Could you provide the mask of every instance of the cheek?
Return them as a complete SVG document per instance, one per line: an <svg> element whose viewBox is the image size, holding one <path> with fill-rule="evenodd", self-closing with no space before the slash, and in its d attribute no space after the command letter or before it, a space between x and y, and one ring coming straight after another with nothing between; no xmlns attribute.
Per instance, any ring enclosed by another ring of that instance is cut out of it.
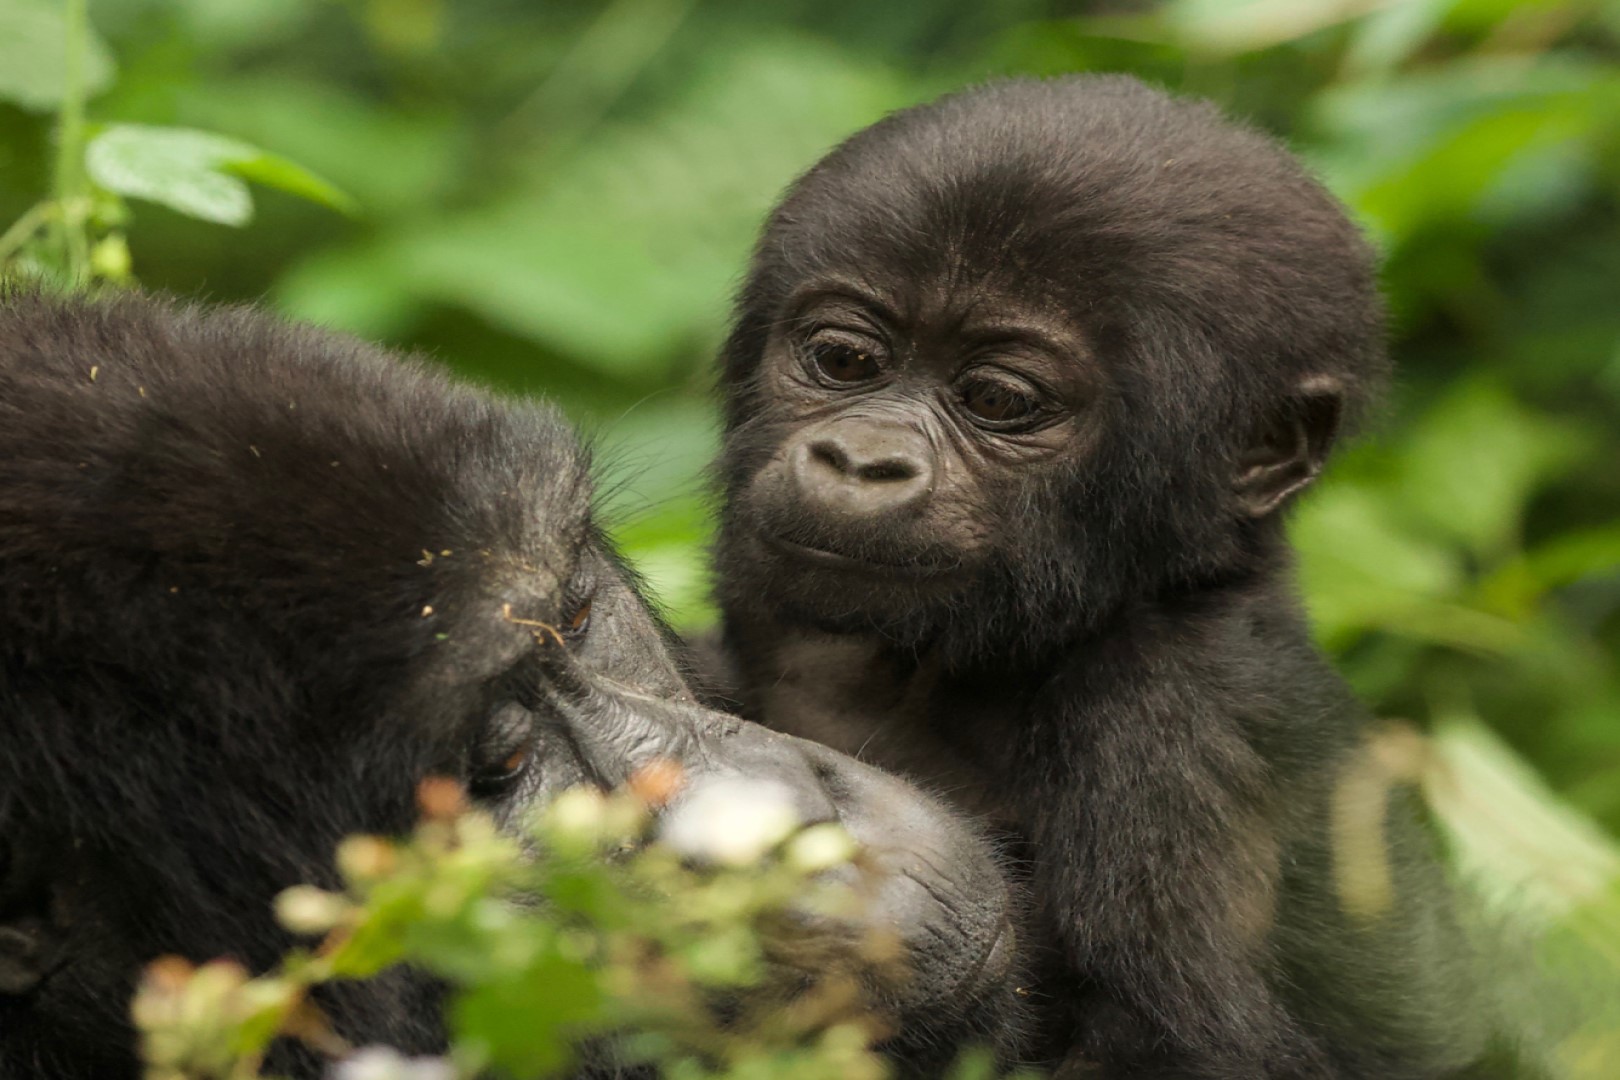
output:
<svg viewBox="0 0 1620 1080"><path fill-rule="evenodd" d="M548 805L561 793L571 788L595 785L595 779L573 745L555 729L556 725L542 724L532 751L533 757L527 776L508 793L491 803L480 803L481 807L490 812L500 827L516 833L522 826L527 815Z"/></svg>
<svg viewBox="0 0 1620 1080"><path fill-rule="evenodd" d="M760 471L781 455L786 444L792 438L800 423L797 418L781 407L765 406L744 417L742 422L724 434L720 454L721 479L729 491L737 493L756 478Z"/></svg>
<svg viewBox="0 0 1620 1080"><path fill-rule="evenodd" d="M979 553L992 546L1001 530L997 523L1013 520L1018 499L1014 493L1018 485L1010 482L996 470L955 453L938 454L935 459L936 481L928 506L919 524L922 531L948 539L951 546L965 555Z"/></svg>

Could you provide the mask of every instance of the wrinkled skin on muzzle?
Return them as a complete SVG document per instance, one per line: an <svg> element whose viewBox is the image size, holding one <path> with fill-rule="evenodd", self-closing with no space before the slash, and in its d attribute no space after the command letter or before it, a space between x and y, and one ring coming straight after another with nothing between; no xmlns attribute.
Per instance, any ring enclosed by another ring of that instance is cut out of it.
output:
<svg viewBox="0 0 1620 1080"><path fill-rule="evenodd" d="M914 1062L918 1050L937 1042L942 1021L958 1029L965 1023L987 1043L1004 1042L1017 1025L1016 900L988 842L965 819L914 786L835 751L701 706L686 692L664 697L625 685L560 651L550 678L550 704L593 782L607 789L623 784L641 770L665 761L679 766L683 784L662 813L675 816L709 784L737 780L782 789L801 824L838 823L860 844L861 856L838 872L865 898L854 926L808 917L810 931L823 939L810 953L826 957L829 940L857 950L869 931L894 936L902 948L902 975L875 966L861 975L879 1009L891 1013L899 1041L918 1044L901 1059Z"/></svg>

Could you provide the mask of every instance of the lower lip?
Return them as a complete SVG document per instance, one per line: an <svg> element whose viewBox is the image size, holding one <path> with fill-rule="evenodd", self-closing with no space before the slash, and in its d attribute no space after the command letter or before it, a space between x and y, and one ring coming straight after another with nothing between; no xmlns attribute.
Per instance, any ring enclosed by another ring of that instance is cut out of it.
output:
<svg viewBox="0 0 1620 1080"><path fill-rule="evenodd" d="M927 565L882 563L871 562L796 543L774 535L761 534L767 546L802 561L827 568L873 576L912 579L932 579L946 576L948 571Z"/></svg>

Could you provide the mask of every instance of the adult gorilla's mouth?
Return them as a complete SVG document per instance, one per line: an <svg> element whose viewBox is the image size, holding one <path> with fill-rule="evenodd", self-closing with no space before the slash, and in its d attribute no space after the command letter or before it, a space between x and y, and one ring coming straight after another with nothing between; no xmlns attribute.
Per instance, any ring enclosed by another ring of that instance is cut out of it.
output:
<svg viewBox="0 0 1620 1080"><path fill-rule="evenodd" d="M823 568L886 578L903 578L909 580L926 580L950 577L963 569L961 560L947 562L922 555L902 560L880 560L814 545L773 533L762 532L758 535L766 546L800 561Z"/></svg>

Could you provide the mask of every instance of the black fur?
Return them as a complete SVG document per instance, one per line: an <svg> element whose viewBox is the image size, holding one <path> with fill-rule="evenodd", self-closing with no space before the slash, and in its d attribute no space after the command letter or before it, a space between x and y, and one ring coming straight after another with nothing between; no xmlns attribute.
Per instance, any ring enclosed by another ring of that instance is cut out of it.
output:
<svg viewBox="0 0 1620 1080"><path fill-rule="evenodd" d="M234 957L261 971L293 943L271 920L270 898L294 882L332 883L331 853L345 834L404 832L414 823L416 782L430 774L458 777L502 819L570 783L616 784L652 756L676 759L695 783L711 770L773 777L790 786L808 818L842 820L888 869L877 890L922 974L912 985L873 990L902 1023L891 1048L902 1067L927 1072L966 1039L1009 1040L1017 1022L1010 943L998 949L1010 895L982 840L932 799L839 755L698 708L678 678L661 632L592 521L584 451L550 407L497 401L404 357L245 309L208 311L134 295L90 301L0 294L0 1079L137 1076L126 1002L140 966L161 954ZM345 1037L423 1053L443 1046L436 982L399 970L377 980L334 988L325 1004ZM269 1066L280 1075L316 1076L322 1067L308 1051L286 1044ZM526 773L491 784L488 766L511 757L514 738L533 745ZM590 628L562 643L515 620L565 627L588 599ZM938 882L916 863L948 869Z"/></svg>
<svg viewBox="0 0 1620 1080"><path fill-rule="evenodd" d="M1336 202L1277 143L1196 103L1113 76L995 83L897 114L848 139L794 184L764 229L723 355L725 500L717 556L724 634L720 693L765 723L851 751L939 786L1023 840L1050 956L1046 1057L1099 1062L1106 1077L1422 1079L1461 1074L1480 1059L1483 1021L1431 843L1408 796L1397 794L1382 838L1398 889L1389 910L1352 914L1335 888L1329 812L1341 778L1365 758L1369 718L1309 641L1278 508L1315 476L1340 426L1365 414L1388 375L1372 254ZM972 398L996 414L1024 394L1040 408L1008 424L967 414Z"/></svg>

